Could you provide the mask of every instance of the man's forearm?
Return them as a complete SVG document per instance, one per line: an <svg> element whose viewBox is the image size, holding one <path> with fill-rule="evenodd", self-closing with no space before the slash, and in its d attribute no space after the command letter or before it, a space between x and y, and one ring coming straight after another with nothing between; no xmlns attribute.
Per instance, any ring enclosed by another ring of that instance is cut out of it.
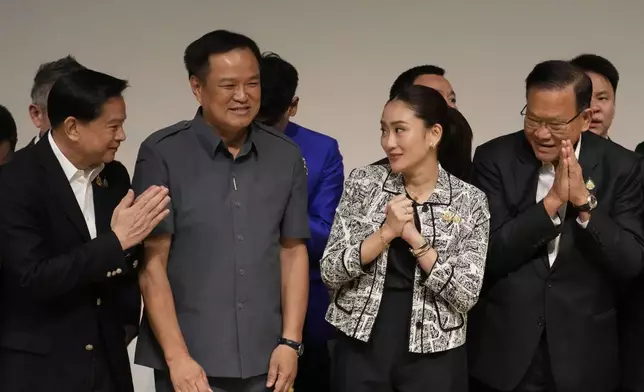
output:
<svg viewBox="0 0 644 392"><path fill-rule="evenodd" d="M151 271L147 271L141 274L140 282L144 301L144 308L153 331L164 353L166 361L170 361L179 356L188 354L188 350L178 324L174 303L168 279L164 270L156 273Z"/></svg>
<svg viewBox="0 0 644 392"><path fill-rule="evenodd" d="M189 353L181 332L176 314L174 302L166 270L169 243L146 241L145 245L146 251L145 266L138 277L144 301L144 308L153 332L163 351L167 362Z"/></svg>
<svg viewBox="0 0 644 392"><path fill-rule="evenodd" d="M288 339L300 342L302 341L302 333L307 307L308 299L309 277L309 271L307 251L304 243L291 249L282 249L281 256L282 282L281 286L282 300L283 336Z"/></svg>

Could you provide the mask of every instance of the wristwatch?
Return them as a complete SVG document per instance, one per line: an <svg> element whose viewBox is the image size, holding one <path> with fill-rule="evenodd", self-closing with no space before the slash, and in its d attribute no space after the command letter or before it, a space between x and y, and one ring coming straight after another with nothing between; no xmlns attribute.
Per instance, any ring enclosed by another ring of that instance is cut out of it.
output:
<svg viewBox="0 0 644 392"><path fill-rule="evenodd" d="M304 352L304 348L303 344L292 340L287 339L282 337L278 341L278 345L285 345L295 350L299 358L302 356Z"/></svg>
<svg viewBox="0 0 644 392"><path fill-rule="evenodd" d="M596 198L593 194L589 194L587 201L584 205L574 206L578 211L583 212L589 212L596 208L598 203L597 199Z"/></svg>

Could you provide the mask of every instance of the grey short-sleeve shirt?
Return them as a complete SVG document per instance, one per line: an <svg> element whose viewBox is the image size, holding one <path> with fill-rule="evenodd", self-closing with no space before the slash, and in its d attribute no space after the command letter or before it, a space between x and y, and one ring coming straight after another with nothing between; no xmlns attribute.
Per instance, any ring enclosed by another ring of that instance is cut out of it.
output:
<svg viewBox="0 0 644 392"><path fill-rule="evenodd" d="M184 121L153 134L141 144L132 184L138 195L151 185L166 185L172 198L171 215L155 229L155 233L173 234L168 264L168 274L180 326L191 355L204 369L208 376L244 378L266 373L270 356L282 331L281 294L280 238L308 239L309 235L306 174L300 150L294 142L281 133L257 124L251 125L245 145L234 159L222 141L206 123L199 111L192 121ZM158 369L166 368L163 354L144 316L136 352L135 363Z"/></svg>

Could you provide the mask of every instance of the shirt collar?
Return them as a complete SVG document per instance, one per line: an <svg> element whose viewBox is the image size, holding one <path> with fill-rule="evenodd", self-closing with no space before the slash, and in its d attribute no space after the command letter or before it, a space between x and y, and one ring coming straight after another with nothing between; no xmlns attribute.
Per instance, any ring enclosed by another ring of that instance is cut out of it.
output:
<svg viewBox="0 0 644 392"><path fill-rule="evenodd" d="M48 132L46 136L51 146L52 150L63 170L67 179L70 183L80 176L84 176L88 178L91 183L99 174L103 169L105 165L102 163L98 166L87 169L83 171L75 167L62 152L57 145L53 137L51 132Z"/></svg>
<svg viewBox="0 0 644 392"><path fill-rule="evenodd" d="M227 151L222 139L204 119L202 113L202 108L199 108L192 122L192 127L195 131L199 140L210 156L214 157L217 152L225 150ZM254 122L248 127L247 137L237 157L241 157L247 154L254 149L257 154L257 144L253 134L257 132Z"/></svg>

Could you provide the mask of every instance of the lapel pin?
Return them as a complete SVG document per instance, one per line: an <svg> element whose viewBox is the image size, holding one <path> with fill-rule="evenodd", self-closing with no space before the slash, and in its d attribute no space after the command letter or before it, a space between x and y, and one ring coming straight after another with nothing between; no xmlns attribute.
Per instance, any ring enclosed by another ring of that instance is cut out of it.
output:
<svg viewBox="0 0 644 392"><path fill-rule="evenodd" d="M97 176L95 181L97 186L101 187L105 187L105 189L108 185L108 183L106 179L103 179L99 176Z"/></svg>
<svg viewBox="0 0 644 392"><path fill-rule="evenodd" d="M595 187L595 185L593 181L589 178L586 182L586 184L585 185L587 190L593 190Z"/></svg>

